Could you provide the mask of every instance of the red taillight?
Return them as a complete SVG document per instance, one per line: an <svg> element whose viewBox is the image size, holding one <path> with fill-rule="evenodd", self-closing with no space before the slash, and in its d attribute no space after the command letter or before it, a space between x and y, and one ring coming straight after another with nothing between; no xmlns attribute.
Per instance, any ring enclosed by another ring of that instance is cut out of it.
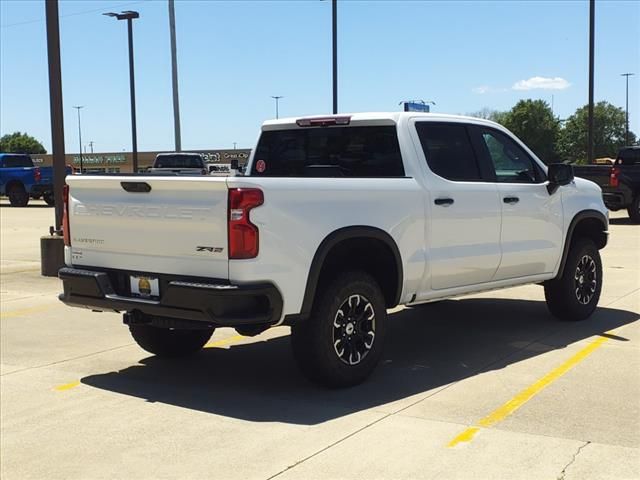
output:
<svg viewBox="0 0 640 480"><path fill-rule="evenodd" d="M617 167L612 167L610 172L609 185L611 187L618 187L619 185L619 181L620 169Z"/></svg>
<svg viewBox="0 0 640 480"><path fill-rule="evenodd" d="M228 237L229 259L245 259L254 258L258 255L259 245L259 232L257 227L250 222L249 214L250 210L263 204L264 202L264 196L262 191L258 189L233 188L229 189L228 200Z"/></svg>
<svg viewBox="0 0 640 480"><path fill-rule="evenodd" d="M41 171L39 167L35 167L34 170L34 178L36 183L39 183L41 180Z"/></svg>
<svg viewBox="0 0 640 480"><path fill-rule="evenodd" d="M69 186L65 184L63 187L63 215L62 224L64 243L67 246L71 246L70 239L69 216L69 211L68 213L69 205Z"/></svg>

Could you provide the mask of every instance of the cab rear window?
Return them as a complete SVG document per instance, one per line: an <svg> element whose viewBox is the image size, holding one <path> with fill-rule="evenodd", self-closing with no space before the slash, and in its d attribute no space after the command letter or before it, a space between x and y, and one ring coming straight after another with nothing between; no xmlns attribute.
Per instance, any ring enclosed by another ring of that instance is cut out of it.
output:
<svg viewBox="0 0 640 480"><path fill-rule="evenodd" d="M186 155L158 155L153 166L155 168L203 168L204 164L201 155L192 155L194 156Z"/></svg>
<svg viewBox="0 0 640 480"><path fill-rule="evenodd" d="M325 127L267 131L263 132L258 143L251 171L251 176L288 177L401 177L405 174L395 126L349 126L347 127Z"/></svg>

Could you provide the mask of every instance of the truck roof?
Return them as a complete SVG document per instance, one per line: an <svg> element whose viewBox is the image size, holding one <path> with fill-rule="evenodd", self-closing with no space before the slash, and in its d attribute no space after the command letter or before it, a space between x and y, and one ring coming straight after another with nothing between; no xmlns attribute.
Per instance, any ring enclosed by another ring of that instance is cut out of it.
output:
<svg viewBox="0 0 640 480"><path fill-rule="evenodd" d="M263 122L263 127L270 127L272 128L296 126L296 121L303 119L311 119L349 117L351 122L364 122L389 121L394 123L398 123L403 119L420 117L432 121L455 122L470 122L494 127L500 125L492 121L474 117L437 113L409 112L363 112L359 113L342 113L333 115L329 114L325 115L314 115L274 119Z"/></svg>

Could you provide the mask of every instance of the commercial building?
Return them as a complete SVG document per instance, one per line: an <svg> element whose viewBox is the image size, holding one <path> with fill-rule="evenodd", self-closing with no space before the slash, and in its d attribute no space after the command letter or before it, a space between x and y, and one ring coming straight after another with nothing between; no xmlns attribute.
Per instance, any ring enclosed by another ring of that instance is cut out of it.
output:
<svg viewBox="0 0 640 480"><path fill-rule="evenodd" d="M82 153L82 164L85 172L99 173L128 173L133 171L132 152L110 152L106 153ZM231 150L185 150L184 153L200 153L208 164L229 164L233 160L238 160L241 166L247 162L251 149L233 149ZM138 163L139 171L144 171L151 167L157 155L164 152L158 151L154 152L138 152ZM35 166L52 166L52 154L31 154ZM66 154L65 163L72 166L75 171L80 171L80 154Z"/></svg>

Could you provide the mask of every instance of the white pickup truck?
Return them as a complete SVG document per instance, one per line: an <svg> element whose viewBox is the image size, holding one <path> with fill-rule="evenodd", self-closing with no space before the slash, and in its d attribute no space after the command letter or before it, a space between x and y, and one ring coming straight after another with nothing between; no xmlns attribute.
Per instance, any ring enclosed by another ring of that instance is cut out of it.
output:
<svg viewBox="0 0 640 480"><path fill-rule="evenodd" d="M303 372L314 381L333 387L354 385L368 377L381 357L389 308L433 301L476 292L532 283L543 284L549 311L562 320L582 320L595 310L603 284L599 250L607 244L608 216L597 184L574 177L571 165L544 165L526 146L500 125L475 118L405 112L401 113L371 113L266 121L243 176L224 177L74 176L67 178L64 226L66 266L59 271L65 290L59 297L65 304L96 310L124 312L124 319L139 346L157 355L176 356L194 353L206 344L216 327L233 327L242 335L255 335L274 325L290 324L293 350Z"/></svg>

